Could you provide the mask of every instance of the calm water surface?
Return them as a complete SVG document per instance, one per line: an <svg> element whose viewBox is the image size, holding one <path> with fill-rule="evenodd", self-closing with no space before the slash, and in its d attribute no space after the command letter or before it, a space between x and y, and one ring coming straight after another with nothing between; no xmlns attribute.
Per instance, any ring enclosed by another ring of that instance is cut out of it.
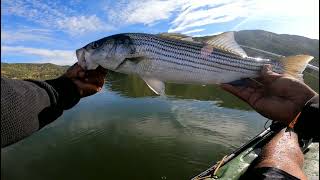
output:
<svg viewBox="0 0 320 180"><path fill-rule="evenodd" d="M264 129L265 118L253 111L245 104L236 98L214 86L175 85L167 84L167 97L155 96L139 77L114 74L110 74L102 92L90 97L81 100L79 104L67 111L57 120L47 127L28 138L18 143L1 150L1 177L8 180L13 179L55 179L171 179L175 180L188 179L196 175L232 151Z"/></svg>

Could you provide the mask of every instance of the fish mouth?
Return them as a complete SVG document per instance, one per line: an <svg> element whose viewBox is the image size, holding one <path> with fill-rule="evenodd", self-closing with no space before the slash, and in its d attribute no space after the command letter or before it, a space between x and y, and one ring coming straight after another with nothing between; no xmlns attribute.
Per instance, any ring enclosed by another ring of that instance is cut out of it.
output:
<svg viewBox="0 0 320 180"><path fill-rule="evenodd" d="M85 54L84 50L81 48L82 49L77 49L76 52L76 56L78 60L78 64L84 69L86 69L86 65Z"/></svg>

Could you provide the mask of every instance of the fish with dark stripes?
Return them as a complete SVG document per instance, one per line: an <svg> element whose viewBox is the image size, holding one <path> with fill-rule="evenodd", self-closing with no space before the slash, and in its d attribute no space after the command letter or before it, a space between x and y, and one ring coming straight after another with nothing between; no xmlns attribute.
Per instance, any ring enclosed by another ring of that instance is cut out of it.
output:
<svg viewBox="0 0 320 180"><path fill-rule="evenodd" d="M241 79L258 77L263 65L267 64L271 64L275 72L282 74L287 74L297 78L302 79L302 74L308 63L314 57L307 55L298 55L285 57L279 60L274 60L248 57L245 52L235 41L233 32L226 32L211 38L203 42L199 42L195 41L190 37L178 34L169 34L171 33L157 35L138 33L128 33L112 35L93 42L76 51L79 65L88 70L97 68L99 65L107 69L118 72L128 74L136 74L140 76L155 93L161 95L165 94L165 82L184 84L199 84L203 85L210 84L230 83Z"/></svg>

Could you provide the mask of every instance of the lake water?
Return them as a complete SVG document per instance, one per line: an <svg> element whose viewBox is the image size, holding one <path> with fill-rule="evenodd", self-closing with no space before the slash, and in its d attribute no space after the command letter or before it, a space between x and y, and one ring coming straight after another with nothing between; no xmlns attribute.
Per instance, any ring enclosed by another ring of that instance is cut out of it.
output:
<svg viewBox="0 0 320 180"><path fill-rule="evenodd" d="M168 84L166 89L167 97L160 97L153 94L139 77L114 74L110 74L102 91L93 96L82 99L75 107L67 111L58 119L42 130L20 142L1 150L1 177L8 180L13 179L50 179L54 180L61 179L149 179L169 179L178 180L191 178L207 168L263 130L266 119L259 115L243 102L215 86L178 85Z"/></svg>

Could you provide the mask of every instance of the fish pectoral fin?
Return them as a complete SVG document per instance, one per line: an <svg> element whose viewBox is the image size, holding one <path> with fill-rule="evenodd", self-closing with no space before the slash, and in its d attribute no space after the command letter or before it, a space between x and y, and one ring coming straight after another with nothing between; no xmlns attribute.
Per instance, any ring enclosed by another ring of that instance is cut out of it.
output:
<svg viewBox="0 0 320 180"><path fill-rule="evenodd" d="M126 57L128 58L124 58L121 62L120 60L121 64L120 62L114 69L117 70L121 68L121 67L127 63L130 63L137 64L141 61L145 59L146 58L140 57Z"/></svg>
<svg viewBox="0 0 320 180"><path fill-rule="evenodd" d="M129 57L124 59L126 60L124 61L129 61L136 64L145 59L144 57Z"/></svg>
<svg viewBox="0 0 320 180"><path fill-rule="evenodd" d="M239 45L235 40L234 37L234 33L232 32L227 32L220 34L213 37L204 42L216 48L233 54L238 55L242 57L247 57L247 55L246 53Z"/></svg>
<svg viewBox="0 0 320 180"><path fill-rule="evenodd" d="M158 95L165 95L165 86L164 82L161 81L157 79L153 78L146 77L142 77L142 78L146 83L150 89Z"/></svg>

